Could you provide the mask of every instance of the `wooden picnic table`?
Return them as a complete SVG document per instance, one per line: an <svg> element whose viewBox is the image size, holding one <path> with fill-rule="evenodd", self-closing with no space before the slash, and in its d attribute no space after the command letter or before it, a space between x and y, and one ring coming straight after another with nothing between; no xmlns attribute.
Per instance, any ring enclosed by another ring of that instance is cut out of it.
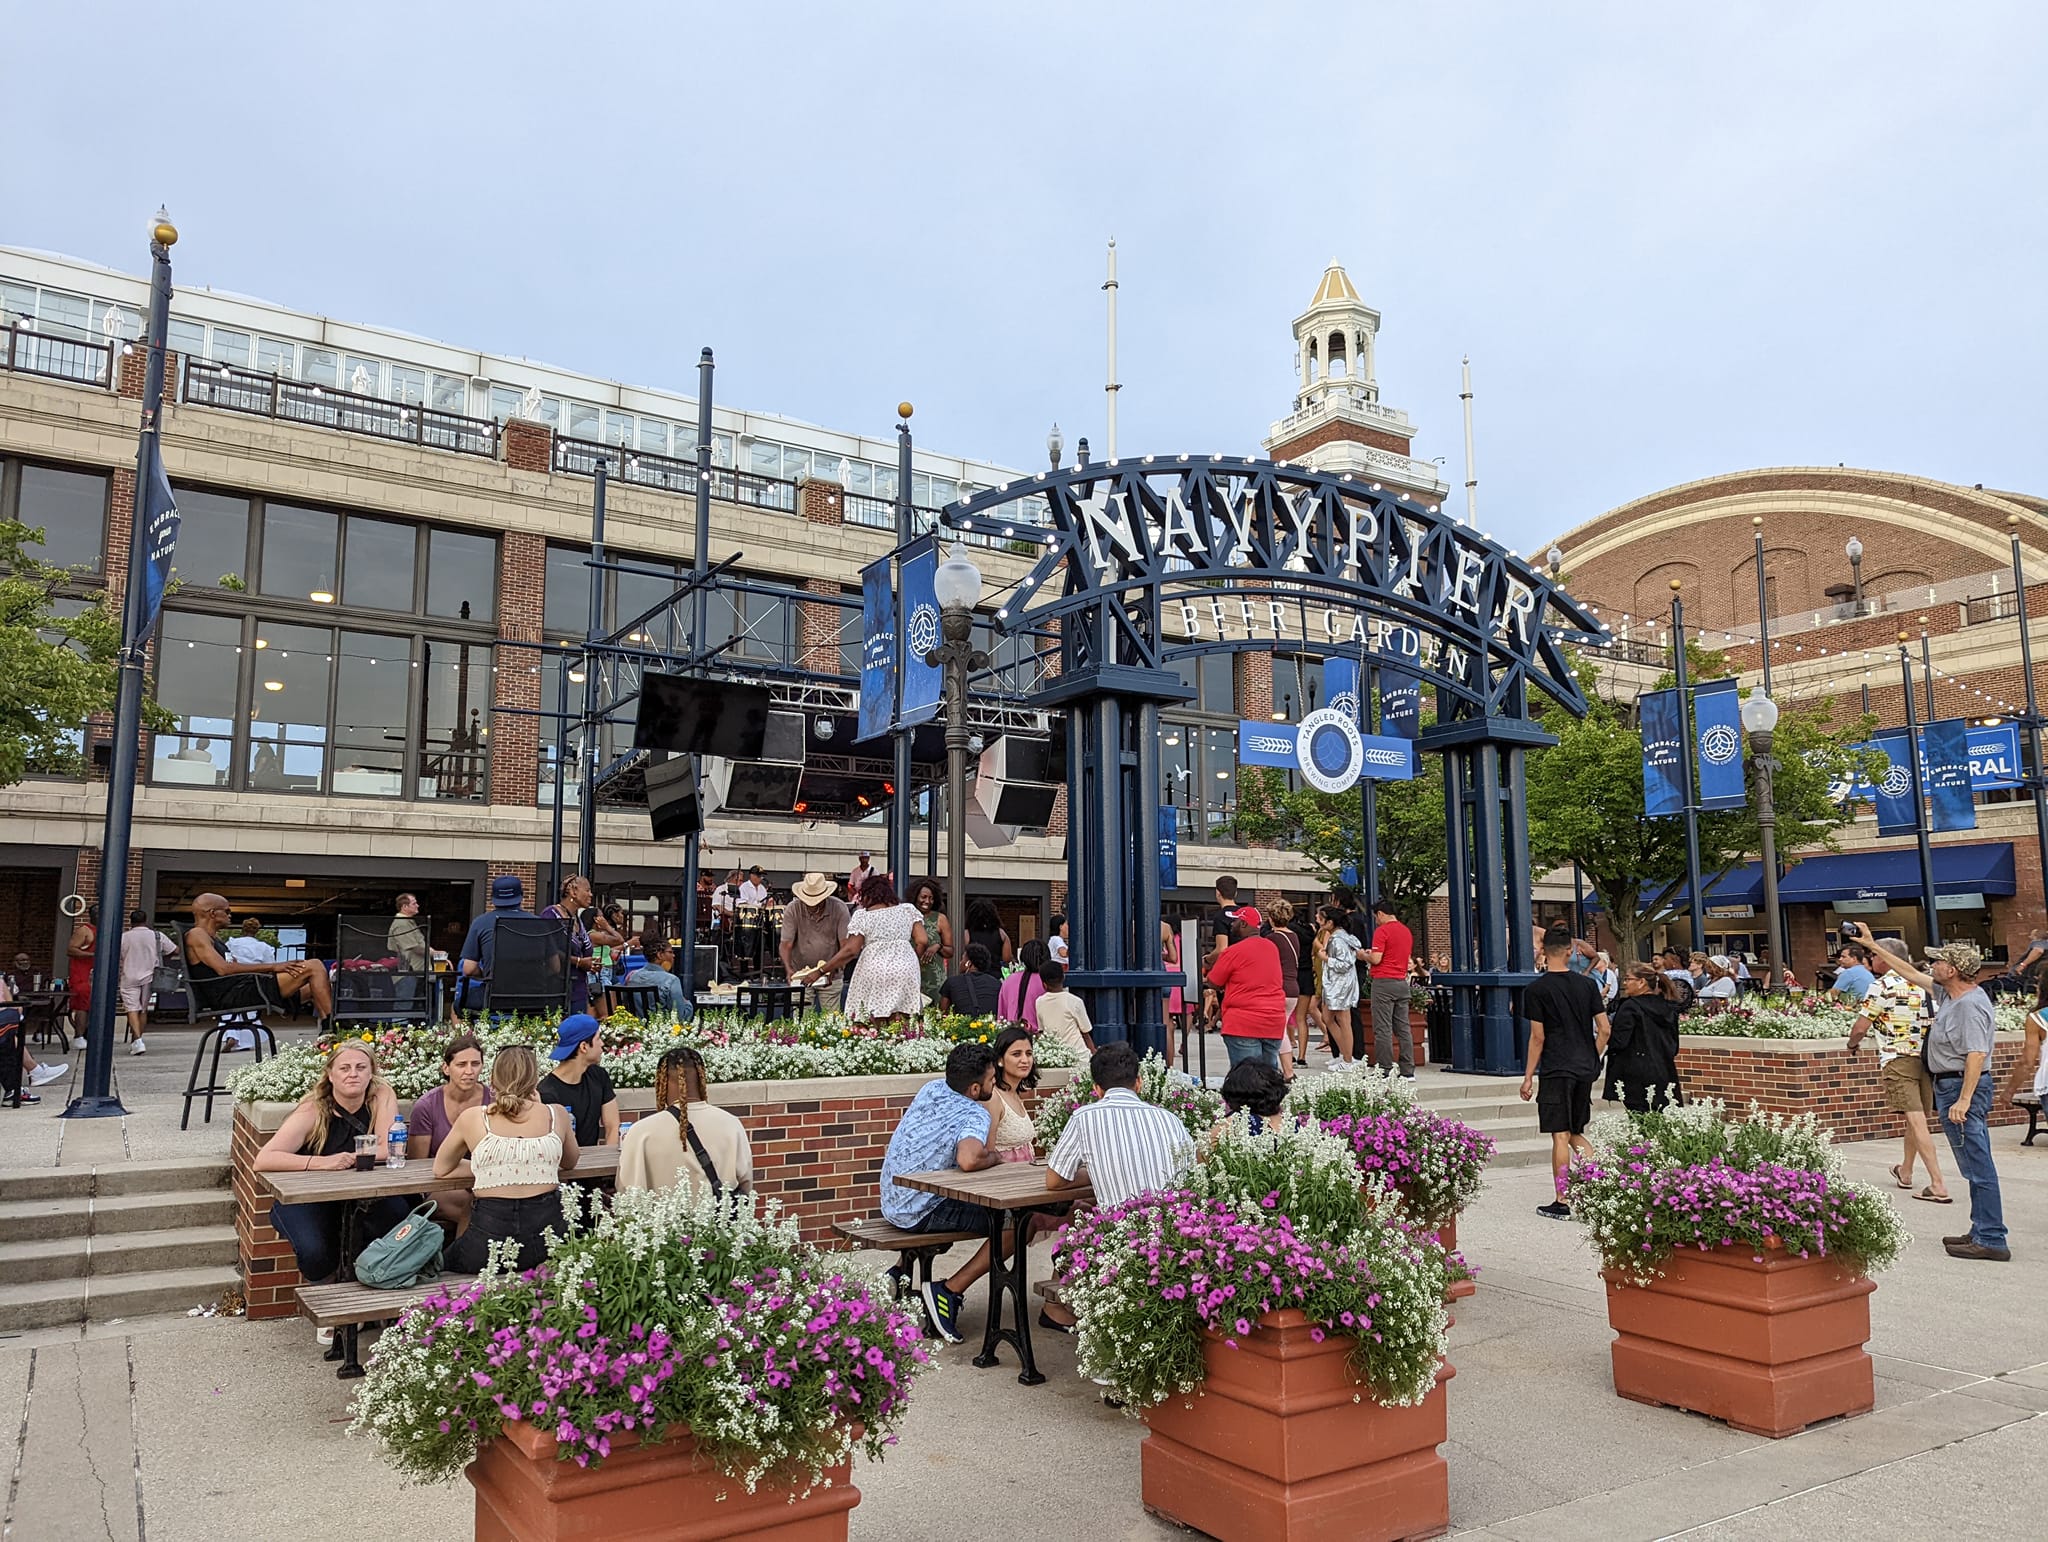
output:
<svg viewBox="0 0 2048 1542"><path fill-rule="evenodd" d="M900 1175L894 1181L903 1186L983 1207L991 1214L988 1230L990 1292L983 1347L971 1363L984 1368L1000 1364L996 1346L1007 1340L1016 1351L1022 1368L1017 1379L1024 1385L1040 1385L1047 1379L1036 1369L1030 1330L1027 1236L1032 1215L1093 1199L1092 1187L1085 1181L1056 1191L1046 1189L1046 1168L1041 1160L1030 1163L1004 1162L971 1172L953 1168ZM1004 1262L1002 1242L1006 1219L1012 1227L1012 1261ZM1012 1297L1014 1327L1001 1327L1005 1292Z"/></svg>
<svg viewBox="0 0 2048 1542"><path fill-rule="evenodd" d="M322 1170L258 1171L254 1175L262 1189L274 1199L287 1204L374 1200L390 1196L439 1193L472 1188L473 1180L468 1160L461 1163L454 1175L444 1178L435 1177L432 1158L410 1158L403 1167L393 1169L380 1160L372 1170ZM620 1150L616 1146L581 1148L578 1165L563 1181L574 1182L617 1178Z"/></svg>

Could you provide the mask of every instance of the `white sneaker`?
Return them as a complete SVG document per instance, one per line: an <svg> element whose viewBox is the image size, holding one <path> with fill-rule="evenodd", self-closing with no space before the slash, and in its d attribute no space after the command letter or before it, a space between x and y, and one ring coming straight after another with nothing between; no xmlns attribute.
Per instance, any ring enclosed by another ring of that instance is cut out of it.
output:
<svg viewBox="0 0 2048 1542"><path fill-rule="evenodd" d="M318 1327L316 1331L316 1344L324 1347L333 1344L336 1329L330 1327Z"/></svg>
<svg viewBox="0 0 2048 1542"><path fill-rule="evenodd" d="M36 1067L30 1074L30 1085L40 1087L63 1077L68 1072L68 1063L45 1063Z"/></svg>
<svg viewBox="0 0 2048 1542"><path fill-rule="evenodd" d="M146 1053L146 1043L139 1039L134 1041L129 1052L133 1056L139 1056Z"/></svg>
<svg viewBox="0 0 2048 1542"><path fill-rule="evenodd" d="M70 1047L76 1052L85 1052L89 1046L86 1038L83 1034L74 1036Z"/></svg>

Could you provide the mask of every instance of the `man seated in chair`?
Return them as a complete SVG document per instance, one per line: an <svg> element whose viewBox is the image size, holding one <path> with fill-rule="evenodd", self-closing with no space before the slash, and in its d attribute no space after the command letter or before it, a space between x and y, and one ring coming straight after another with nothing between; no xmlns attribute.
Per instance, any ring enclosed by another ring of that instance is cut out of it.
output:
<svg viewBox="0 0 2048 1542"><path fill-rule="evenodd" d="M674 973L675 947L667 938L661 938L647 944L647 963L630 974L620 984L629 987L648 987L658 991L658 1004L679 1019L686 1017L685 1000L680 979Z"/></svg>
<svg viewBox="0 0 2048 1542"><path fill-rule="evenodd" d="M233 913L227 899L208 892L197 897L192 904L193 923L184 936L185 955L197 1006L210 1011L286 1009L297 1003L310 1006L319 1025L323 1027L333 1010L331 981L325 963L312 959L285 962L243 963L227 955L224 939Z"/></svg>

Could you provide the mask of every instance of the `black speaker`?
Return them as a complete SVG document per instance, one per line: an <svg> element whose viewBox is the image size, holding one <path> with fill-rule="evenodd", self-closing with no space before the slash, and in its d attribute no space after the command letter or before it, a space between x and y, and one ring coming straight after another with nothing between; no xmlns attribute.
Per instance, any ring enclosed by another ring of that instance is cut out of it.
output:
<svg viewBox="0 0 2048 1542"><path fill-rule="evenodd" d="M767 730L771 697L767 688L648 672L643 676L636 714L633 748L662 751L678 755L713 755L736 759L759 758Z"/></svg>
<svg viewBox="0 0 2048 1542"><path fill-rule="evenodd" d="M997 824L1040 829L1049 824L1061 789L1056 785L1034 782L1004 782L997 791L991 808L986 805L990 818Z"/></svg>
<svg viewBox="0 0 2048 1542"><path fill-rule="evenodd" d="M1049 824L1064 778L1063 740L1006 734L984 750L978 763L972 796L982 814L997 826L1041 828ZM1055 743L1063 747L1056 755Z"/></svg>
<svg viewBox="0 0 2048 1542"><path fill-rule="evenodd" d="M791 813L799 801L807 738L805 716L799 712L782 710L765 713L759 753L744 757L713 757L705 761L706 813Z"/></svg>
<svg viewBox="0 0 2048 1542"><path fill-rule="evenodd" d="M702 831L703 819L697 784L691 775L691 763L687 757L650 762L643 771L653 839L664 842Z"/></svg>

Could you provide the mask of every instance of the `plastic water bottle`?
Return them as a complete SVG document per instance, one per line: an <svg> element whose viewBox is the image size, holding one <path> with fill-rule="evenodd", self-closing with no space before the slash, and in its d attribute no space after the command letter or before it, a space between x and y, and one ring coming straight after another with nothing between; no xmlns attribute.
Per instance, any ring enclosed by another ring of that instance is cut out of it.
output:
<svg viewBox="0 0 2048 1542"><path fill-rule="evenodd" d="M391 1168L401 1168L406 1165L408 1130L403 1114L395 1117L389 1131L387 1165Z"/></svg>

